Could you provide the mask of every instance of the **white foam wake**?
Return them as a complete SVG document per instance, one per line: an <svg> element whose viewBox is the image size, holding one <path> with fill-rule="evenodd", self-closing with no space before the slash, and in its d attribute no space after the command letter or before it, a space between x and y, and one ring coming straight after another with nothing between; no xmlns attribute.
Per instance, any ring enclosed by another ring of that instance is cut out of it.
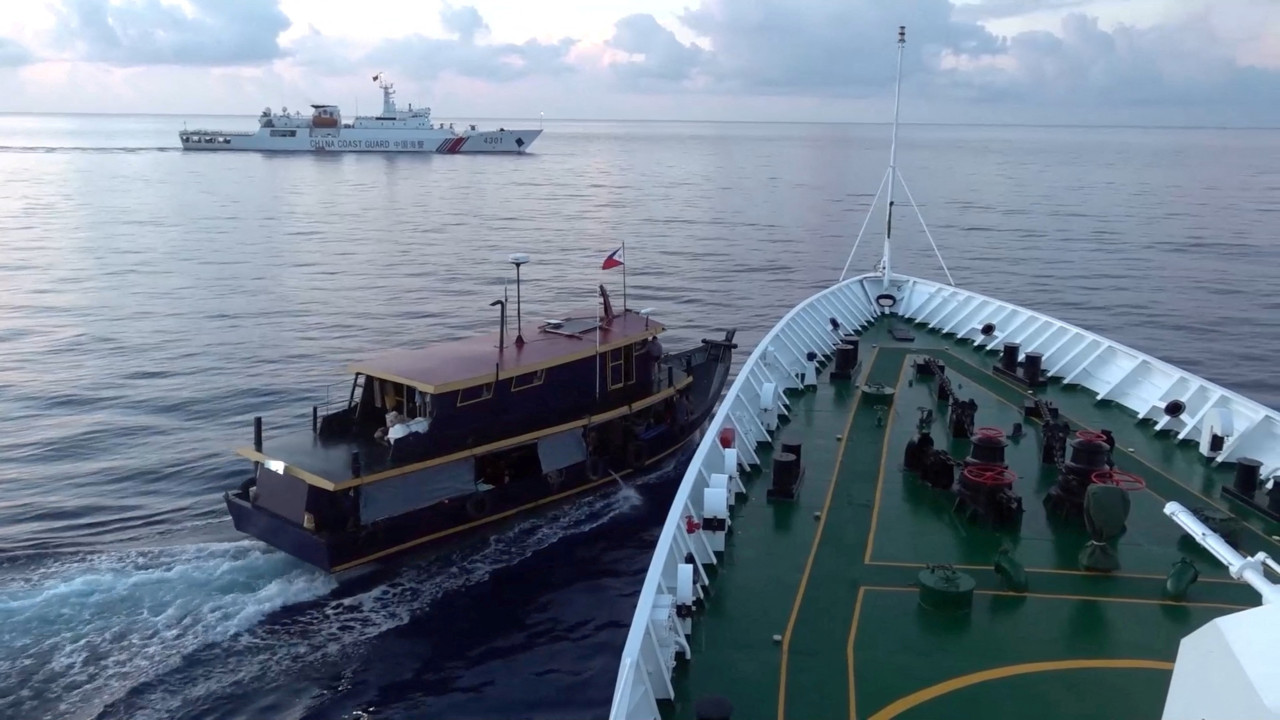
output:
<svg viewBox="0 0 1280 720"><path fill-rule="evenodd" d="M290 669L316 666L358 652L367 641L420 615L440 595L484 580L495 570L519 561L569 535L584 532L641 503L635 489L623 488L584 498L577 503L534 516L479 543L405 567L390 580L354 595L325 597L337 586L331 578L255 541L106 553L48 567L0 589L0 717L55 717L72 719L102 717L173 718L196 703L223 697L234 703L235 694L262 684L264 666L280 681L288 679Z"/></svg>
<svg viewBox="0 0 1280 720"><path fill-rule="evenodd" d="M330 578L256 542L244 541L97 554L37 569L0 593L0 685L12 685L0 694L1 715L9 717L31 716L92 717L102 706L133 685L177 665L185 651L233 636L281 606L327 594L336 583Z"/></svg>

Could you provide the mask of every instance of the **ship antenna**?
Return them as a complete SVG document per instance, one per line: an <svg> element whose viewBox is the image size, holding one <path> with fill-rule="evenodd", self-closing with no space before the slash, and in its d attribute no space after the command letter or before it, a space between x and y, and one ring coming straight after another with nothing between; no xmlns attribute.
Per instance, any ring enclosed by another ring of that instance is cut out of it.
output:
<svg viewBox="0 0 1280 720"><path fill-rule="evenodd" d="M938 258L949 284L954 285L954 281L922 216L902 176L896 169L896 141L899 121L902 57L905 44L905 26L899 26L897 43L898 49L895 83L894 109L889 166L871 204L872 210L888 182L886 225L883 256L879 268L883 274L883 286L887 292L891 277L891 244L893 197L895 181L900 183L919 219L926 235ZM870 219L870 210L855 241L840 277L841 282L845 278L857 247Z"/></svg>
<svg viewBox="0 0 1280 720"><path fill-rule="evenodd" d="M891 272L890 264L891 256L890 244L891 240L894 184L893 179L896 175L896 141L899 119L902 57L905 44L905 26L899 26L898 39L897 68L895 82L894 111L889 164L889 180L887 200L886 227L882 265L884 284L886 291L890 282Z"/></svg>

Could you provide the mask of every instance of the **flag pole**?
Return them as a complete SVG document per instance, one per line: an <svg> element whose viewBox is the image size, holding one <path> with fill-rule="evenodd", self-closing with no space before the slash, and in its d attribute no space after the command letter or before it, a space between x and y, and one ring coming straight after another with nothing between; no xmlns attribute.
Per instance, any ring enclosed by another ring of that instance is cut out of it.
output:
<svg viewBox="0 0 1280 720"><path fill-rule="evenodd" d="M627 262L625 248L625 237L622 241L623 267L623 298L624 316L627 310L627 300L626 277L626 272Z"/></svg>

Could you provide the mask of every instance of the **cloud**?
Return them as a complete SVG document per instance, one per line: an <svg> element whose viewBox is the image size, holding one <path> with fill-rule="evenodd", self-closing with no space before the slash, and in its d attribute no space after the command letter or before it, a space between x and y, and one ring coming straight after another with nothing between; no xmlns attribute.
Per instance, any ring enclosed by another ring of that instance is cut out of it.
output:
<svg viewBox="0 0 1280 720"><path fill-rule="evenodd" d="M1084 107L1118 105L1133 107L1186 106L1219 103L1254 109L1280 107L1280 73L1238 64L1230 52L1211 40L1195 20L1142 28L1120 25L1110 32L1101 28L1098 19L1078 12L1065 15L1058 32L1033 31L1014 35L1000 54L956 59L951 79L966 83L976 100L1052 101Z"/></svg>
<svg viewBox="0 0 1280 720"><path fill-rule="evenodd" d="M903 56L903 74L918 99L951 103L996 103L1033 109L1048 103L1072 107L1086 114L1115 108L1195 107L1207 103L1246 108L1280 121L1280 72L1244 65L1233 55L1235 44L1213 38L1207 18L1190 12L1180 20L1141 28L1121 24L1105 30L1097 18L1079 12L1067 13L1055 31L1028 31L1008 37L996 35L959 12L960 8L945 0L927 0L891 6L878 0L758 0L748 3L731 0L702 0L701 5L684 13L679 21L707 44L680 42L674 33L647 14L620 19L607 46L632 56L613 65L620 84L630 89L658 92L680 89L739 95L844 98L881 98L891 93L895 65L894 32L899 24L907 25L907 42ZM995 0L981 4L984 13L1001 15L1072 6L1072 0Z"/></svg>
<svg viewBox="0 0 1280 720"><path fill-rule="evenodd" d="M474 6L467 6L455 8L449 3L445 2L440 14L441 22L446 32L457 35L460 41L468 44L473 43L477 34L489 33L489 27L478 11Z"/></svg>
<svg viewBox="0 0 1280 720"><path fill-rule="evenodd" d="M737 92L848 94L857 95L879 90L892 75L894 30L902 23L908 26L908 45L904 57L904 74L913 74L934 64L933 59L944 51L967 53L997 52L1002 41L977 24L952 20L953 5L947 0L918 0L909 4L864 0L810 0L800 3L778 0L744 3L731 0L705 0L701 6L682 15L683 25L708 40L715 52L705 71L723 88Z"/></svg>
<svg viewBox="0 0 1280 720"><path fill-rule="evenodd" d="M614 25L601 42L541 37L521 42L494 42L513 27L491 23L467 0L448 0L413 15L412 21L444 30L378 40L310 6L285 0L54 0L54 44L26 20L0 45L0 67L36 63L49 57L106 70L114 86L137 83L163 103L214 103L200 88L212 66L241 78L270 76L261 93L337 92L383 69L406 91L438 95L458 89L460 105L507 102L527 91L542 108L600 116L626 115L636 108L671 107L688 117L773 117L783 112L825 119L883 118L892 96L897 25L907 25L907 44L902 55L907 117L965 121L1280 124L1280 3L1275 0L1160 0L1142 8L1115 0L917 0L895 3L878 0L690 0L679 15L640 13L596 19ZM4 74L10 82L35 87L31 70ZM164 91L152 79L186 77ZM293 22L279 9L281 1L291 8ZM63 95L75 86L59 80Z"/></svg>
<svg viewBox="0 0 1280 720"><path fill-rule="evenodd" d="M433 78L447 72L470 78L496 82L507 82L539 75L559 75L573 72L577 69L567 61L569 52L579 41L567 37L555 42L544 42L532 39L522 43L477 43L476 37L488 31L488 25L473 6L455 7L446 3L439 14L442 25L454 38L434 38L418 34L383 41L355 61L379 68L399 69L416 80Z"/></svg>
<svg viewBox="0 0 1280 720"><path fill-rule="evenodd" d="M278 6L278 0L187 0L188 9L156 0L127 0L117 3L106 0L64 0L57 10L60 40L81 59L123 66L153 65L206 66L233 66L265 63L284 55L277 37L292 23Z"/></svg>
<svg viewBox="0 0 1280 720"><path fill-rule="evenodd" d="M18 42L4 37L0 37L0 68L9 67L18 67L33 62L34 58L32 54L25 46Z"/></svg>
<svg viewBox="0 0 1280 720"><path fill-rule="evenodd" d="M695 43L687 44L680 42L672 31L660 25L651 14L634 14L623 18L616 23L614 35L604 44L608 47L633 56L638 55L643 57L613 63L612 68L625 83L643 84L650 80L670 82L680 82L689 79L700 66L706 57L706 51Z"/></svg>
<svg viewBox="0 0 1280 720"><path fill-rule="evenodd" d="M732 0L703 0L700 6L682 13L680 23L705 41L710 50L697 43L681 44L673 33L645 14L619 20L609 46L645 57L618 64L620 79L642 77L682 81L697 77L699 82L685 84L724 93L760 95L863 96L880 93L892 77L895 60L892 50L897 25L907 23L910 41L904 55L904 74L909 75L937 67L943 53L986 53L1000 51L1003 41L976 23L953 20L953 5L947 0L917 0L909 4L890 4L877 0L759 0L749 3Z"/></svg>
<svg viewBox="0 0 1280 720"><path fill-rule="evenodd" d="M1096 0L980 0L975 2L956 5L955 17L960 20L973 22L1002 19L1022 16L1037 12L1069 10L1092 4Z"/></svg>

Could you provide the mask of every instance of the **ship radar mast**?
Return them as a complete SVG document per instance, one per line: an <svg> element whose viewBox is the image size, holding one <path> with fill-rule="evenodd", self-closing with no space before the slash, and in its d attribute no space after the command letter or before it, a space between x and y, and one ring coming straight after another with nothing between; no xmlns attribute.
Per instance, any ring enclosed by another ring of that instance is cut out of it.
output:
<svg viewBox="0 0 1280 720"><path fill-rule="evenodd" d="M892 278L891 267L892 212L894 207L894 188L897 183L901 183L906 196L920 221L925 234L934 250L950 285L956 285L908 187L896 167L896 143L899 121L902 59L905 42L905 26L899 26L897 44L897 68L895 80L894 108L889 165L873 200L865 220L856 237L839 280L844 281L873 211L887 182L888 188L885 233L882 259L877 263L875 270L881 274L885 293L887 293Z"/></svg>
<svg viewBox="0 0 1280 720"><path fill-rule="evenodd" d="M385 77L383 72L379 72L373 76L373 80L378 83L379 88L383 91L383 106L382 115L388 117L393 116L396 112L394 84L385 81Z"/></svg>
<svg viewBox="0 0 1280 720"><path fill-rule="evenodd" d="M889 167L889 179L887 200L886 225L882 265L884 287L886 291L890 282L891 274L890 262L891 258L891 250L892 214L894 203L894 178L896 174L896 140L899 118L899 108L901 77L902 57L905 44L905 26L899 26L898 39L897 68L895 82L894 112L891 141Z"/></svg>

